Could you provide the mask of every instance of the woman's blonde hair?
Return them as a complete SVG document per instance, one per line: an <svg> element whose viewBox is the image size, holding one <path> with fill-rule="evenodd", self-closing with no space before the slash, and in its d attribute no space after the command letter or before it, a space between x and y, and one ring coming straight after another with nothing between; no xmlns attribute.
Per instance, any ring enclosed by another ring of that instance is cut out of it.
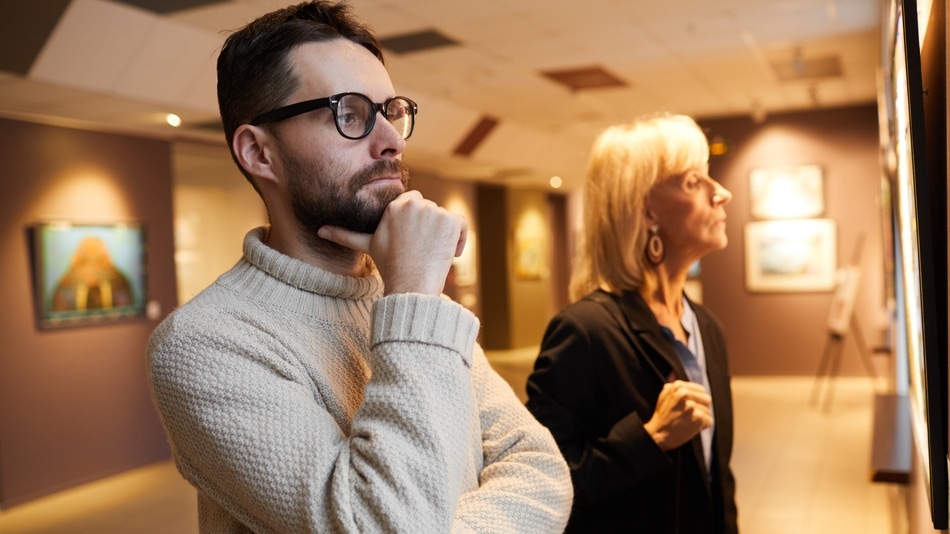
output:
<svg viewBox="0 0 950 534"><path fill-rule="evenodd" d="M689 169L707 162L709 155L708 142L703 132L692 118L683 115L660 114L642 117L630 123L613 126L602 132L593 145L588 163L584 210L584 228L570 283L570 299L574 301L597 289L615 293L652 287L655 272L645 258L647 231L644 222L644 203L653 185L662 180L680 175Z"/></svg>

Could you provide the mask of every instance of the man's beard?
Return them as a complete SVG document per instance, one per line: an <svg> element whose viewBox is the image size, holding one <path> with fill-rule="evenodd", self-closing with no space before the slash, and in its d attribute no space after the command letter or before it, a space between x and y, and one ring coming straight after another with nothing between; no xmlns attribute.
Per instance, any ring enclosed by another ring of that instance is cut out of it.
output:
<svg viewBox="0 0 950 534"><path fill-rule="evenodd" d="M304 236L310 246L325 252L342 252L342 247L322 240L316 236L320 227L327 225L337 226L361 233L375 233L387 205L407 189L409 177L408 169L402 161L393 159L379 160L344 180L336 176L328 176L325 169L315 169L304 164L296 158L287 158L289 200L295 217L307 231ZM373 197L359 196L363 186L381 176L398 174L402 183L402 188L393 187L375 188Z"/></svg>

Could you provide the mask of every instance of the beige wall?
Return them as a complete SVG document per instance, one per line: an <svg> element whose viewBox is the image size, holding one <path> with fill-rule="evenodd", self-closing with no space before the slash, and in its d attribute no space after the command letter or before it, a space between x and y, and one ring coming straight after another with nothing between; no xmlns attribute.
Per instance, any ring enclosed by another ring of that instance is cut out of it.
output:
<svg viewBox="0 0 950 534"><path fill-rule="evenodd" d="M210 146L176 142L172 147L174 183L173 194L175 257L179 306L210 284L221 274L232 267L241 256L244 236L251 228L267 224L267 215L261 198L239 171L225 146Z"/></svg>
<svg viewBox="0 0 950 534"><path fill-rule="evenodd" d="M550 317L551 288L553 261L563 262L565 259L552 259L549 252L553 245L553 237L550 233L551 215L548 209L545 192L534 190L509 190L507 197L507 219L509 223L509 233L505 237L509 252L509 286L508 303L510 311L511 335L508 349L535 346L540 343L544 329Z"/></svg>

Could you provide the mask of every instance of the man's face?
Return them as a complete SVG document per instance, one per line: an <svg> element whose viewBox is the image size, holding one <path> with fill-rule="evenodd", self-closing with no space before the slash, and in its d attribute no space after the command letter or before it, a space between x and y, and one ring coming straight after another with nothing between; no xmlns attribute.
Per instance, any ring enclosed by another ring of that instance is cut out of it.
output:
<svg viewBox="0 0 950 534"><path fill-rule="evenodd" d="M315 236L320 227L327 225L339 226L362 233L374 233L387 205L406 189L409 177L407 167L398 159L379 160L348 176L344 175L345 171L335 169L315 168L292 156L287 156L287 169L286 174L290 206L299 223ZM364 187L380 176L399 174L401 185L393 184L387 187L370 187L363 191Z"/></svg>
<svg viewBox="0 0 950 534"><path fill-rule="evenodd" d="M356 140L344 138L336 129L332 111L326 107L285 120L279 127L279 166L283 178L286 205L309 235L315 239L317 230L323 225L334 225L365 233L374 232L387 205L408 187L408 172L400 158L406 142L381 114L377 114L374 128L366 137ZM323 97L344 92L358 92L366 95L374 102L382 102L395 94L387 72L379 60L363 47L342 38L328 42L303 44L290 54L300 83L289 103Z"/></svg>

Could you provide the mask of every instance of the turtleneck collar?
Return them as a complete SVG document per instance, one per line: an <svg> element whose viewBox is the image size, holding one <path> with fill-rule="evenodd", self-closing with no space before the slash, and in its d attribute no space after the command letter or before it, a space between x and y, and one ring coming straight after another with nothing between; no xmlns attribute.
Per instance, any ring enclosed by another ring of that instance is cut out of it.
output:
<svg viewBox="0 0 950 534"><path fill-rule="evenodd" d="M264 226L248 231L243 244L244 258L233 271L237 283L245 285L247 290L259 297L277 288L270 288L271 284L286 284L298 289L327 297L354 300L378 297L382 295L383 289L382 281L375 269L371 275L363 277L351 277L334 274L283 254L267 246L263 241L267 230ZM259 270L269 275L269 279L253 275L253 270Z"/></svg>

